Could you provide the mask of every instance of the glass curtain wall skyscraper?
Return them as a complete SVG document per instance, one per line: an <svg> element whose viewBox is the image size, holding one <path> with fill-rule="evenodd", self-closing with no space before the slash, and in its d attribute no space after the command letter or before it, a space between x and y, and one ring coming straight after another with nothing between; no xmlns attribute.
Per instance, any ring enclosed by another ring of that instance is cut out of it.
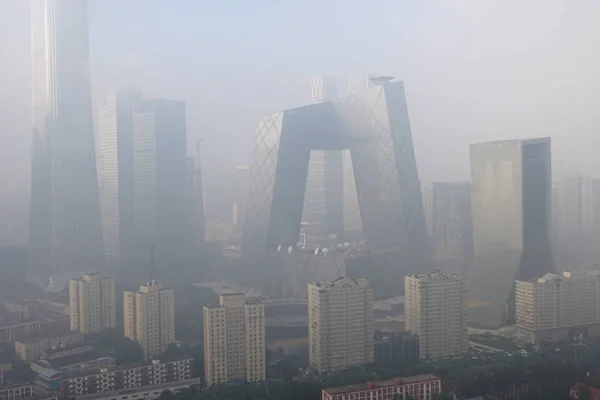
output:
<svg viewBox="0 0 600 400"><path fill-rule="evenodd" d="M70 278L80 276L86 271L100 270L104 265L99 199L94 142L90 76L87 10L87 0L31 0L32 103L32 123L33 127L30 225L28 280L41 285L50 290L61 290L66 287Z"/></svg>
<svg viewBox="0 0 600 400"><path fill-rule="evenodd" d="M468 277L469 313L470 324L475 327L495 330L502 325L511 322L514 317L514 294L515 280L528 280L540 277L555 269L550 247L551 207L551 138L508 140L475 144L470 147L474 244L474 262Z"/></svg>
<svg viewBox="0 0 600 400"><path fill-rule="evenodd" d="M141 94L133 92L116 92L107 95L104 104L99 107L99 139L100 169L100 189L104 247L106 263L109 268L118 268L133 261L134 227L133 192L134 188L133 133L133 108L143 100Z"/></svg>
<svg viewBox="0 0 600 400"><path fill-rule="evenodd" d="M155 249L156 266L160 268L167 266L171 268L182 266L188 257L189 229L191 216L187 198L189 192L188 175L188 162L186 144L186 121L185 102L158 99L144 101L135 107L133 116L134 180L134 219L136 242L136 253L141 255L140 262L144 265L149 265L154 261L150 258Z"/></svg>

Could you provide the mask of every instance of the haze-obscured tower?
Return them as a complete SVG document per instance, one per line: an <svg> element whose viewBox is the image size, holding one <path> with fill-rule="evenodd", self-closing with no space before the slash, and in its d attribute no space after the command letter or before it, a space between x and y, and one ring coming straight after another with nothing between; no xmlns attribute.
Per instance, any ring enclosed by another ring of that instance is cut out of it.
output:
<svg viewBox="0 0 600 400"><path fill-rule="evenodd" d="M509 321L514 320L514 280L529 280L554 271L549 239L551 224L551 138L536 139L510 140L476 144L470 146L472 191L472 202L475 260L469 276L468 287L470 306L469 310L470 324L476 327L497 328Z"/></svg>
<svg viewBox="0 0 600 400"><path fill-rule="evenodd" d="M190 202L188 209L191 216L189 223L189 236L191 254L197 256L205 247L205 230L204 207L204 203L203 199L204 195L199 142L197 142L196 157L188 157L188 171L190 180L188 182L189 188L188 199ZM192 258L191 262L195 262L196 258Z"/></svg>
<svg viewBox="0 0 600 400"><path fill-rule="evenodd" d="M233 217L232 219L234 228L236 234L241 234L243 231L243 226L246 214L246 205L248 197L249 175L249 165L238 165L235 169L235 188L233 210L232 209Z"/></svg>
<svg viewBox="0 0 600 400"><path fill-rule="evenodd" d="M434 254L440 258L450 258L458 260L464 263L470 263L473 256L473 237L471 203L471 186L469 182L433 182L433 200L432 209Z"/></svg>
<svg viewBox="0 0 600 400"><path fill-rule="evenodd" d="M186 122L185 103L180 101L160 100L143 101L134 109L133 120L134 164L134 219L138 252L144 265L150 265L150 249L154 246L156 250L156 264L159 269L168 266L172 268L180 267L188 257L189 221L192 217L188 206L189 180L186 140Z"/></svg>
<svg viewBox="0 0 600 400"><path fill-rule="evenodd" d="M401 279L409 269L412 273L423 267L427 254L427 245L422 200L403 83L382 78L378 86L339 99L288 110L262 118L258 124L253 163L250 168L250 188L246 222L244 227L243 252L250 279L255 279L257 285L281 288L288 277L282 275L284 260L275 256L283 249L293 260L299 235L311 150L350 150L352 161L366 246L373 257L384 254L399 253L385 261L381 258L372 269L363 259L351 273L347 267L345 276L359 278L367 273L375 291L391 295L401 293Z"/></svg>
<svg viewBox="0 0 600 400"><path fill-rule="evenodd" d="M424 215L427 233L429 235L433 235L433 188L431 184L426 184L421 186L421 188L423 199L423 203Z"/></svg>
<svg viewBox="0 0 600 400"><path fill-rule="evenodd" d="M133 137L133 111L135 106L141 102L142 98L140 94L128 92L116 92L107 95L104 104L99 107L99 122L100 189L104 246L106 263L109 268L119 268L132 262L132 253L134 245L134 162Z"/></svg>
<svg viewBox="0 0 600 400"><path fill-rule="evenodd" d="M93 131L87 11L87 0L31 0L32 96L32 119L33 129L29 242L29 264L27 279L48 289L59 291L66 287L70 278L81 276L85 271L101 270L104 266L100 209Z"/></svg>
<svg viewBox="0 0 600 400"><path fill-rule="evenodd" d="M341 150L311 150L310 155L302 219L308 247L335 245L341 239L344 229L344 217L343 156ZM317 104L329 100L334 100L338 97L335 79L331 78L314 77L311 84L311 104Z"/></svg>
<svg viewBox="0 0 600 400"><path fill-rule="evenodd" d="M563 236L579 236L593 230L593 207L594 203L593 194L593 181L591 178L579 175L568 176L564 178L560 192L561 196L561 200L560 204L561 208L560 213L561 220L560 227Z"/></svg>

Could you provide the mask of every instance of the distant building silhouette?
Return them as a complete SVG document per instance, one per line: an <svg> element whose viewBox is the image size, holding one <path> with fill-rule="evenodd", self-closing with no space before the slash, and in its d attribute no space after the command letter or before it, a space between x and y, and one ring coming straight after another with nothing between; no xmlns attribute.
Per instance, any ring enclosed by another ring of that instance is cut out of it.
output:
<svg viewBox="0 0 600 400"><path fill-rule="evenodd" d="M469 264L473 257L473 236L471 202L471 184L467 182L433 182L433 219L433 233L434 255L440 258L452 258Z"/></svg>
<svg viewBox="0 0 600 400"><path fill-rule="evenodd" d="M344 168L342 151L338 149L328 150L315 150L310 151L302 218L307 244L312 247L319 245L322 246L337 245L342 238L344 230ZM314 77L311 83L311 104L318 104L323 102L337 99L338 95L335 78Z"/></svg>
<svg viewBox="0 0 600 400"><path fill-rule="evenodd" d="M387 82L381 85L339 99L288 110L263 118L259 122L253 163L250 168L250 191L242 244L244 257L257 284L264 286L277 277L274 270L281 259L272 256L282 249L295 248L298 243L311 150L350 150L351 155L366 246L372 254L401 252L390 265L380 263L375 270L353 270L348 276L355 278L377 275L387 278L373 280L385 284L386 289L374 287L375 292L402 292L402 277L406 271L422 268L427 254L427 244L422 201L403 84L402 82ZM283 282L276 282L274 286L281 286Z"/></svg>
<svg viewBox="0 0 600 400"><path fill-rule="evenodd" d="M150 265L147 256L152 245L156 247L156 264L159 272L164 267L177 268L186 262L188 254L190 215L189 203L188 164L186 144L186 115L184 102L159 99L145 101L135 107L133 117L134 165L134 219L136 234L136 252L141 256L141 265Z"/></svg>
<svg viewBox="0 0 600 400"><path fill-rule="evenodd" d="M29 262L27 279L52 291L62 291L68 284L70 278L81 276L84 272L101 270L104 266L100 209L93 125L87 14L87 0L33 0L31 4L32 82L32 115L33 131L31 181L31 202L29 236Z"/></svg>
<svg viewBox="0 0 600 400"><path fill-rule="evenodd" d="M525 280L535 278L554 271L549 239L551 224L551 138L536 139L508 140L471 145L470 152L471 161L472 203L475 260L469 274L468 287L470 324L476 327L497 328L509 321L514 320L514 283L516 279Z"/></svg>
<svg viewBox="0 0 600 400"><path fill-rule="evenodd" d="M133 110L142 100L141 94L133 92L115 92L107 95L104 103L99 108L99 143L100 187L104 248L107 267L112 268L120 268L132 263L134 244L134 159L133 136Z"/></svg>

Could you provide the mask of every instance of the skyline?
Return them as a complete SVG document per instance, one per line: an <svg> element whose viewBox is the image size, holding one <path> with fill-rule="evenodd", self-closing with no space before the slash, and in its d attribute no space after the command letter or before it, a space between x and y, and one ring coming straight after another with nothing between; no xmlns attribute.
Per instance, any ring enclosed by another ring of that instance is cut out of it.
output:
<svg viewBox="0 0 600 400"><path fill-rule="evenodd" d="M118 3L113 0L90 4L92 73L94 90L94 119L97 127L97 106L107 90L127 84L140 87L150 97L166 97L188 102L188 153L198 136L203 136L207 181L236 164L245 164L250 160L253 128L259 117L281 108L309 103L310 92L307 86L312 75L335 75L341 83L347 73L363 70L392 75L406 82L419 172L423 180L464 180L468 175L468 144L487 140L546 135L553 137L555 175L578 172L600 175L600 162L593 156L599 124L595 94L600 90L600 81L595 73L600 63L591 50L595 46L593 22L600 9L600 5L588 0L568 5L558 0L521 3L492 1L480 4L455 0L443 3L427 1L414 5L401 5L385 0L366 6L330 1L315 16L313 0L300 5L282 1L277 7L268 1L234 7L182 1L182 7L192 11L169 10L166 1L132 2L119 7L120 13L112 12ZM0 45L0 56L8 72L0 81L4 90L0 95L0 137L6 144L0 151L3 162L0 172L0 216L14 229L1 231L0 241L23 243L29 183L29 55L28 8L25 2L8 0L0 14L0 37L11 37ZM330 27L322 37L303 28L309 15L319 23L330 20ZM275 60L268 53L277 47L286 56ZM361 23L361 19L378 20L376 27ZM240 116L234 119L223 117L227 110ZM390 55L383 50L391 45L398 49ZM217 37L205 35L216 27ZM197 17L200 23L184 24ZM511 25L510 33L502 28Z"/></svg>

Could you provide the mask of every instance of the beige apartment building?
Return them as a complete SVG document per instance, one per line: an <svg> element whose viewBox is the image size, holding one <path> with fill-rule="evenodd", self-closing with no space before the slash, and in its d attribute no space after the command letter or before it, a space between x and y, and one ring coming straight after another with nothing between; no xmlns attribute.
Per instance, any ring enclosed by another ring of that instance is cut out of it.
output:
<svg viewBox="0 0 600 400"><path fill-rule="evenodd" d="M221 294L219 305L205 305L203 310L204 328L204 353L205 379L207 386L235 382L254 382L266 380L265 336L264 304L257 301L248 300L243 293Z"/></svg>
<svg viewBox="0 0 600 400"><path fill-rule="evenodd" d="M115 327L115 282L113 278L105 277L97 273L84 275L82 278L70 280L69 287L69 294L70 304L69 308L70 316L70 326L72 331L80 332L85 334L98 332Z"/></svg>
<svg viewBox="0 0 600 400"><path fill-rule="evenodd" d="M174 319L175 315L174 306L175 302L173 289L164 287L159 283L153 281L144 285L140 285L139 290L135 292L124 291L124 335L128 338L139 343L144 353L144 360L159 356L164 352L169 345L175 341L175 326Z"/></svg>
<svg viewBox="0 0 600 400"><path fill-rule="evenodd" d="M561 275L549 273L540 278L527 281L516 281L515 290L516 324L517 337L524 341L535 344L542 342L553 342L563 339L583 337L595 337L600 336L600 271L577 271L575 272L565 272Z"/></svg>
<svg viewBox="0 0 600 400"><path fill-rule="evenodd" d="M420 358L427 359L458 357L468 352L467 307L466 286L461 271L450 271L438 270L432 273L411 275L405 277L405 319L406 329L419 337Z"/></svg>
<svg viewBox="0 0 600 400"><path fill-rule="evenodd" d="M312 283L308 287L309 345L309 358L310 366L322 373L343 370L356 366L371 363L374 359L374 333L373 294L371 286L363 279L352 280L341 277L333 281Z"/></svg>
<svg viewBox="0 0 600 400"><path fill-rule="evenodd" d="M83 341L83 335L78 332L72 332L61 335L39 336L38 337L23 339L15 342L15 352L23 362L30 362L42 359L45 355L46 351L70 346L78 344Z"/></svg>

